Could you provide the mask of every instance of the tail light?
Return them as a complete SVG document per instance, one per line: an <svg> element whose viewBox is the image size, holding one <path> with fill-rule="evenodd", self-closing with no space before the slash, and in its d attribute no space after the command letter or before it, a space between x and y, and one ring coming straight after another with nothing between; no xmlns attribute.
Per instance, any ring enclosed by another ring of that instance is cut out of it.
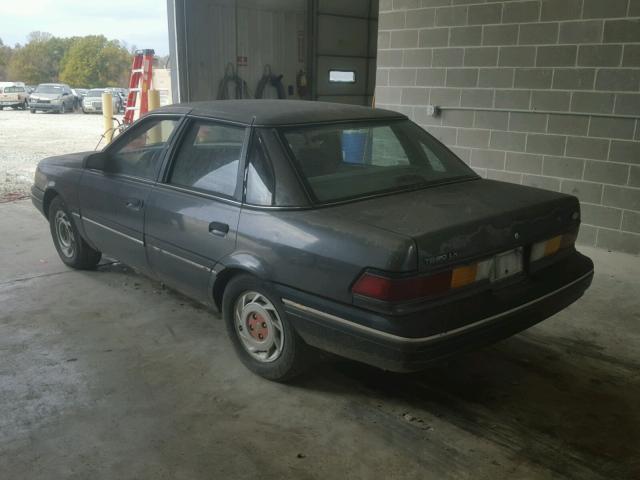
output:
<svg viewBox="0 0 640 480"><path fill-rule="evenodd" d="M450 289L452 274L451 270L430 276L420 276L404 278L390 278L366 272L356 281L352 288L352 293L385 301L393 302L402 301L436 295L444 293Z"/></svg>
<svg viewBox="0 0 640 480"><path fill-rule="evenodd" d="M552 255L558 252L558 251L573 247L578 234L574 232L554 237L545 241L536 243L532 245L530 261L533 262Z"/></svg>
<svg viewBox="0 0 640 480"><path fill-rule="evenodd" d="M458 266L450 270L427 276L418 276L399 278L394 278L371 272L365 272L357 280L352 287L352 293L387 302L399 302L437 296L484 280L495 280L496 258L500 256L493 257L467 265ZM545 241L536 243L532 247L530 261L533 262L552 255L562 250L573 246L578 233L571 233L554 237Z"/></svg>

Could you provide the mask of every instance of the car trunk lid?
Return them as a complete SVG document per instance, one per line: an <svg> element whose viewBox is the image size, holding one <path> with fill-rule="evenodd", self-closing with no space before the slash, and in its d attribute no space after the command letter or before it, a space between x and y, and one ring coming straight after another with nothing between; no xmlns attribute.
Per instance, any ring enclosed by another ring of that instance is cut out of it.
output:
<svg viewBox="0 0 640 480"><path fill-rule="evenodd" d="M468 181L446 184L399 194L382 196L334 207L336 213L346 216L352 220L411 237L415 240L418 251L418 271L437 270L446 265L484 257L529 245L533 243L576 228L578 224L579 203L575 197L555 192L490 180L476 179Z"/></svg>

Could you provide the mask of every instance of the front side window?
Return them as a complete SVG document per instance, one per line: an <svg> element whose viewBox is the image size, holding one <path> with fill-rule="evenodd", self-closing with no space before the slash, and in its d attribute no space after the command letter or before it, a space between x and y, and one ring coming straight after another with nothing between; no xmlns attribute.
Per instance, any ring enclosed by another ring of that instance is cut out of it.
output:
<svg viewBox="0 0 640 480"><path fill-rule="evenodd" d="M360 197L373 194L425 187L435 184L478 177L473 171L450 151L408 119L320 126L312 126L281 129L283 136L293 155L295 165L306 181L317 201L327 202Z"/></svg>
<svg viewBox="0 0 640 480"><path fill-rule="evenodd" d="M156 119L146 121L143 126L135 129L123 144L117 147L115 151L109 152L108 172L137 177L152 180L156 178L160 164L162 152L179 121L175 119Z"/></svg>
<svg viewBox="0 0 640 480"><path fill-rule="evenodd" d="M197 189L209 193L231 197L235 195L238 184L239 165L246 132L245 127L195 121L190 127L177 153L169 179L169 183L177 186Z"/></svg>

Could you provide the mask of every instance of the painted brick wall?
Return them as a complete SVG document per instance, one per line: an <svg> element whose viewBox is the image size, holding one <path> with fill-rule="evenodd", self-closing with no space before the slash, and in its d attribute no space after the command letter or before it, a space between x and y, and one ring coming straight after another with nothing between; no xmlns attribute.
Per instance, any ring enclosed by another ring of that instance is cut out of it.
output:
<svg viewBox="0 0 640 480"><path fill-rule="evenodd" d="M640 81L640 0L522 0L500 1L462 0L380 0L376 105L405 113L450 147L482 176L574 194L581 199L583 219L580 243L640 255ZM442 115L436 118L428 117L426 106L430 104L442 107Z"/></svg>

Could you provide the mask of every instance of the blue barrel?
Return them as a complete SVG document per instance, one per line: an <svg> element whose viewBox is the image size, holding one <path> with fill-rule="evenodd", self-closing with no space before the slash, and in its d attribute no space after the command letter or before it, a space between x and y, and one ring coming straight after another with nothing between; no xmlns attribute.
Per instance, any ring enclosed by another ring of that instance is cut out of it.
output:
<svg viewBox="0 0 640 480"><path fill-rule="evenodd" d="M342 134L342 142L343 160L345 163L364 164L365 160L364 156L368 135L366 131L358 130L345 130Z"/></svg>

